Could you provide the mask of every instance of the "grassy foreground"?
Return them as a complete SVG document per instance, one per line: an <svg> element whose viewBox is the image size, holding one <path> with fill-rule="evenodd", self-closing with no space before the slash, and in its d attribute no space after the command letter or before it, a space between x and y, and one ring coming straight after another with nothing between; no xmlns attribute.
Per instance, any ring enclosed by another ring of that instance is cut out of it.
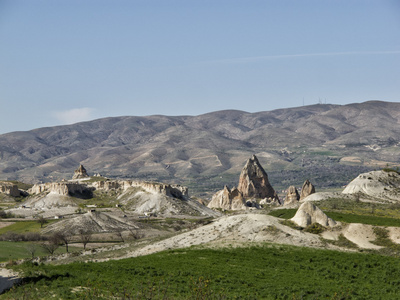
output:
<svg viewBox="0 0 400 300"><path fill-rule="evenodd" d="M1 296L0 299L177 299L230 299L234 298L247 299L396 299L400 293L400 261L395 258L366 253L349 253L288 246L274 246L266 245L245 248L207 249L192 249L172 250L141 257L98 263L75 263L61 266L27 264L20 266L27 277L21 285Z"/></svg>
<svg viewBox="0 0 400 300"><path fill-rule="evenodd" d="M17 221L12 224L8 226L1 228L0 229L0 235L9 232L19 233L36 232L40 232L41 228L41 225L36 221ZM60 221L58 220L47 220L47 222L43 227L49 226L47 225ZM7 220L3 220L6 221L7 223Z"/></svg>
<svg viewBox="0 0 400 300"><path fill-rule="evenodd" d="M32 255L28 247L35 247L35 257L40 257L50 255L41 247L39 242L16 242L0 241L0 262L6 262L14 260L22 259L27 258L31 258ZM55 254L59 254L66 253L65 246L60 246L55 252ZM77 251L83 249L74 246L70 244L69 247L69 252Z"/></svg>

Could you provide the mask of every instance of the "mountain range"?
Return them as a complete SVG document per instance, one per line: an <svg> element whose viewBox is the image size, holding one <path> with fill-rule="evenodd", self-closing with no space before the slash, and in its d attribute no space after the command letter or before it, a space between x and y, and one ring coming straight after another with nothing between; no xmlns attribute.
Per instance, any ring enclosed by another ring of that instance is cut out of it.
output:
<svg viewBox="0 0 400 300"><path fill-rule="evenodd" d="M220 189L225 184L234 185L246 160L255 153L269 176L271 184L279 189L302 183L308 178L321 188L342 186L361 172L389 166L398 168L400 156L400 103L377 101L343 105L320 104L252 113L234 110L218 111L197 116L129 116L105 118L76 124L35 129L30 131L6 133L0 136L0 180L16 180L32 183L51 181L71 178L74 170L82 163L90 173L99 173L107 177L122 178L126 177L162 181L187 185L199 195Z"/></svg>

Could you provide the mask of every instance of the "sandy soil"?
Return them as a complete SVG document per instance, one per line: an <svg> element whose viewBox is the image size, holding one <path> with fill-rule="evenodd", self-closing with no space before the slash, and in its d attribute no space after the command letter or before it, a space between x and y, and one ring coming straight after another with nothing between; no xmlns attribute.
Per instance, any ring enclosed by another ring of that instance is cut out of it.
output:
<svg viewBox="0 0 400 300"><path fill-rule="evenodd" d="M249 242L272 242L291 245L317 247L322 247L323 245L318 235L302 232L283 225L279 223L279 219L268 215L258 214L243 214L234 216L222 217L213 223L179 235L146 246L128 253L125 257L131 257L145 255L169 249L189 247L193 245L211 244L216 245L216 244L225 245Z"/></svg>
<svg viewBox="0 0 400 300"><path fill-rule="evenodd" d="M342 232L345 237L349 240L356 244L361 248L370 249L380 249L383 247L372 244L371 241L375 241L376 237L373 231L374 226L370 225L360 224L356 223L352 223L345 227Z"/></svg>
<svg viewBox="0 0 400 300"><path fill-rule="evenodd" d="M70 215L75 213L77 209L77 207L58 207L60 208L55 207L50 209L45 208L41 209L21 208L16 208L7 210L7 212L11 212L17 216L19 216L27 218L31 218L35 216L41 215L45 218L53 218L56 216L63 216Z"/></svg>
<svg viewBox="0 0 400 300"><path fill-rule="evenodd" d="M12 285L19 281L20 280L15 272L11 271L12 270L4 269L0 268L0 294L1 294L6 290L12 287Z"/></svg>
<svg viewBox="0 0 400 300"><path fill-rule="evenodd" d="M0 222L0 228L6 227L15 223L16 222Z"/></svg>

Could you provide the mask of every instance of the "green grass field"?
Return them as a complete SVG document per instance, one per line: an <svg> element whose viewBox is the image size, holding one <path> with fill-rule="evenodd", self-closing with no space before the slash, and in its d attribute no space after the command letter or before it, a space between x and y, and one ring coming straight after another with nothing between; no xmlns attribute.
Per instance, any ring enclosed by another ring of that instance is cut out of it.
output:
<svg viewBox="0 0 400 300"><path fill-rule="evenodd" d="M31 258L31 254L28 249L28 245L34 244L34 242L16 242L0 241L0 262L7 262L11 260L16 260L26 258ZM36 248L35 257L49 255L49 253L44 250L39 244L35 242ZM61 246L56 250L55 254L66 253L65 246ZM77 247L69 246L69 252L73 252L82 249Z"/></svg>
<svg viewBox="0 0 400 300"><path fill-rule="evenodd" d="M245 248L231 248L215 250L209 249L191 249L173 250L135 258L99 263L75 263L61 266L27 264L20 266L27 276L22 285L0 297L0 299L178 299L396 299L400 293L400 261L396 258L364 253L352 253L285 246L265 245Z"/></svg>
<svg viewBox="0 0 400 300"><path fill-rule="evenodd" d="M0 228L0 235L12 231L10 232L20 233L35 232L39 232L41 228L41 226L38 222L34 221L18 221L13 224L2 228ZM60 220L48 220L48 224L47 222L43 227L47 226L47 225L58 221ZM6 218L4 221L9 222Z"/></svg>

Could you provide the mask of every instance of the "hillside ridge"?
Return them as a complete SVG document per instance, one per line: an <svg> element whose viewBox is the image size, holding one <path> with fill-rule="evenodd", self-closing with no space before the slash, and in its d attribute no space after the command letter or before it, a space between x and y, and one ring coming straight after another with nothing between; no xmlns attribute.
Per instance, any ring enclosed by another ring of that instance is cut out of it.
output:
<svg viewBox="0 0 400 300"><path fill-rule="evenodd" d="M333 185L339 186L361 172L385 165L396 166L400 158L398 149L400 137L400 103L377 101L342 105L320 104L252 113L235 110L218 111L196 116L164 116L160 115L111 117L70 125L42 128L21 132L14 132L0 135L0 180L19 180L32 183L52 181L70 177L76 166L82 163L95 173L105 173L112 177L135 177L150 180L166 180L185 185L188 181L199 182L212 178L224 177L223 182L229 177L240 173L239 165L254 153L269 173L273 184L279 174L285 172L286 186L304 181L307 174L313 172L322 184L324 177L348 166L354 169L349 178L331 179ZM207 186L214 191L221 188L220 182L213 186L208 181Z"/></svg>

